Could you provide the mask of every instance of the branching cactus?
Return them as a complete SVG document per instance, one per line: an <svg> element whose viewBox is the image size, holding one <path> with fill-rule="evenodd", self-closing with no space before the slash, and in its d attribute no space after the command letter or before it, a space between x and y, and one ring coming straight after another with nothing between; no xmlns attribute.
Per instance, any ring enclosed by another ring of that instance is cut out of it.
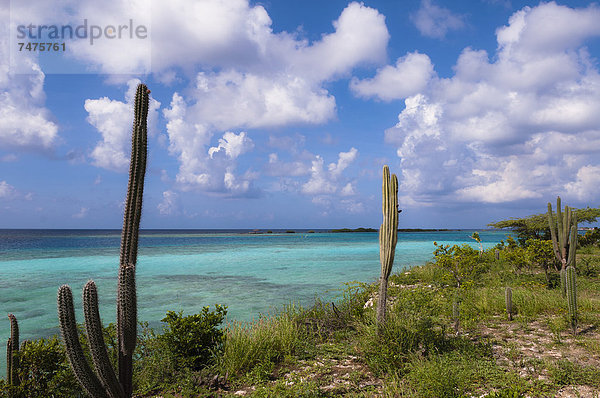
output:
<svg viewBox="0 0 600 398"><path fill-rule="evenodd" d="M112 367L103 338L98 306L98 296L95 282L89 281L85 286L83 292L83 302L86 330L95 372L89 366L79 343L71 289L66 285L61 286L58 292L58 311L61 331L69 360L77 379L92 398L115 398L132 397L133 354L136 345L137 327L137 305L135 275L140 221L141 217L147 146L147 122L149 91L145 85L141 84L137 87L135 103L129 180L121 241L117 294L117 333L119 350L118 375Z"/></svg>
<svg viewBox="0 0 600 398"><path fill-rule="evenodd" d="M577 219L571 208L565 205L564 212L561 212L561 199L557 196L557 202L556 219L553 218L552 207L548 202L548 209L547 218L552 240L554 253L560 265L561 290L564 298L567 294L566 287L565 271L568 266L576 266L577 227Z"/></svg>
<svg viewBox="0 0 600 398"><path fill-rule="evenodd" d="M19 364L18 351L19 353L19 332L18 323L16 317L12 314L7 314L10 322L10 336L7 342L7 383L10 385L18 385L19 383L18 375L17 375Z"/></svg>
<svg viewBox="0 0 600 398"><path fill-rule="evenodd" d="M388 279L392 269L397 241L398 215L400 211L398 208L398 182L395 174L390 175L388 165L383 167L382 204L383 220L379 234L381 273L379 293L379 298L377 306L377 323L381 328L385 323Z"/></svg>
<svg viewBox="0 0 600 398"><path fill-rule="evenodd" d="M578 318L577 309L577 296L576 273L574 266L568 266L566 269L566 279L567 301L569 319L574 335L576 332Z"/></svg>
<svg viewBox="0 0 600 398"><path fill-rule="evenodd" d="M513 320L513 311L512 294L512 290L510 287L506 287L505 292L505 303L508 320L511 321Z"/></svg>
<svg viewBox="0 0 600 398"><path fill-rule="evenodd" d="M565 205L564 212L561 209L561 199L557 196L557 201L556 218L554 218L551 203L548 203L548 209L547 218L553 244L554 254L561 265L561 269L566 269L567 266L572 265L575 267L576 262L577 230L577 218L572 209Z"/></svg>

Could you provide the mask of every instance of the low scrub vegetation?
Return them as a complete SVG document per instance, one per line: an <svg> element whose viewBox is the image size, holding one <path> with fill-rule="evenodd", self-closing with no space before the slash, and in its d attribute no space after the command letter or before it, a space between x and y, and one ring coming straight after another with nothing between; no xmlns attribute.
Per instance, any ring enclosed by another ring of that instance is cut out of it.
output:
<svg viewBox="0 0 600 398"><path fill-rule="evenodd" d="M567 385L600 391L600 281L600 249L593 245L579 249L577 263L578 323L576 333L571 329L566 300L561 291L559 274L548 243L531 239L522 246L511 240L483 252L470 246L433 246L434 261L390 276L388 317L384 328L378 327L373 303L377 302L377 284L348 283L336 303L318 300L309 309L290 305L271 315L262 316L250 323L228 322L226 306L206 307L197 315L167 312L160 332L143 323L135 356L134 396L193 397L211 396L294 397L362 396L413 397L459 397L476 396L501 397L553 396ZM9 386L0 380L2 396L20 397L83 396L71 372L62 346L56 337L21 344L18 386ZM105 329L105 339L111 355L116 358L113 325ZM507 319L505 287L512 291L512 322Z"/></svg>

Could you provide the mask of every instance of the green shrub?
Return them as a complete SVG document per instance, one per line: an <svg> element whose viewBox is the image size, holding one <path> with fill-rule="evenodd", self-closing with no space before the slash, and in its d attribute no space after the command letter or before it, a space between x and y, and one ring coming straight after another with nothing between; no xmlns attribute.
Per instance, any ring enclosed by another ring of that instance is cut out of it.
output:
<svg viewBox="0 0 600 398"><path fill-rule="evenodd" d="M600 241L600 229L596 227L594 228L586 231L586 232L583 236L579 236L578 239L578 243L580 247L593 246L597 245Z"/></svg>
<svg viewBox="0 0 600 398"><path fill-rule="evenodd" d="M503 256L506 261L513 267L515 272L519 273L525 268L531 269L531 264L527 250L524 247L515 246L511 249L503 251Z"/></svg>
<svg viewBox="0 0 600 398"><path fill-rule="evenodd" d="M0 380L0 390L2 396L11 397L43 398L50 397L68 397L84 396L70 368L63 346L56 335L49 338L22 342L19 352L19 360L18 377L20 381L19 386L9 386Z"/></svg>
<svg viewBox="0 0 600 398"><path fill-rule="evenodd" d="M518 246L518 244L516 240L510 235L509 235L506 242L507 244L507 249L509 250L513 250L517 248ZM525 240L522 241L525 242Z"/></svg>
<svg viewBox="0 0 600 398"><path fill-rule="evenodd" d="M582 276L588 278L597 278L600 273L600 267L597 257L579 257L577 260L577 275Z"/></svg>
<svg viewBox="0 0 600 398"><path fill-rule="evenodd" d="M446 336L445 327L439 315L444 311L449 311L450 307L447 301L440 300L440 295L434 291L425 289L401 289L395 298L384 328L378 329L374 319L367 319L358 325L359 336L357 344L360 352L371 369L378 374L403 372L406 364L415 353L426 356L430 353L447 351L454 346L453 340Z"/></svg>
<svg viewBox="0 0 600 398"><path fill-rule="evenodd" d="M432 320L428 318L409 323L391 314L384 328L378 331L375 325L369 325L361 331L361 337L358 344L361 352L369 367L377 374L381 375L387 373L404 372L406 364L414 353L418 352L425 356L434 351L444 350L448 342L443 332L435 329Z"/></svg>
<svg viewBox="0 0 600 398"><path fill-rule="evenodd" d="M163 388L168 388L176 379L177 375L176 364L177 362L170 350L167 347L167 342L155 333L153 329L149 327L147 322L141 323L142 329L138 337L138 341L136 347L136 360L134 363L134 377L135 391L143 394L159 390Z"/></svg>
<svg viewBox="0 0 600 398"><path fill-rule="evenodd" d="M345 283L345 287L343 290L342 300L339 302L338 307L343 314L351 319L360 319L364 316L365 310L364 305L370 296L372 287L366 283L355 281Z"/></svg>
<svg viewBox="0 0 600 398"><path fill-rule="evenodd" d="M453 284L457 287L461 287L463 284L470 283L476 280L479 275L485 270L486 263L480 258L480 251L473 249L469 244L457 245L440 245L436 242L434 242L435 249L434 252L436 266L444 270L447 274L447 279L449 283Z"/></svg>
<svg viewBox="0 0 600 398"><path fill-rule="evenodd" d="M224 333L219 327L225 318L227 311L226 307L217 304L214 311L210 311L208 306L204 307L201 313L184 317L182 312L169 311L161 321L167 324L163 334L158 338L164 342L167 349L176 360L177 369L188 368L196 370L202 369L211 363L215 353L222 349Z"/></svg>
<svg viewBox="0 0 600 398"><path fill-rule="evenodd" d="M535 266L540 267L544 270L548 287L551 288L553 283L550 277L549 270L559 270L559 265L553 250L553 245L551 240L529 239L526 242L526 252L530 263Z"/></svg>
<svg viewBox="0 0 600 398"><path fill-rule="evenodd" d="M355 322L360 320L364 317L365 310L364 306L370 296L372 289L370 285L360 282L355 281L346 283L342 293L342 297L337 303L324 301L319 298L315 298L315 303L310 308L298 312L296 321L306 326L307 331L311 333L313 336L322 341L327 339L337 332L352 329Z"/></svg>

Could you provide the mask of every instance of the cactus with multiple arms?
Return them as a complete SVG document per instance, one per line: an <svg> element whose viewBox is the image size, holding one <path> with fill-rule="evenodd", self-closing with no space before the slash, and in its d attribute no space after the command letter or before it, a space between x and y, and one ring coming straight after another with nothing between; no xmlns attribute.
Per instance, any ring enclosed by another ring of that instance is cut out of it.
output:
<svg viewBox="0 0 600 398"><path fill-rule="evenodd" d="M379 293L379 298L377 306L377 321L379 326L383 326L385 322L388 280L392 269L397 241L398 217L398 182L395 174L390 175L387 164L383 169L383 180L382 191L383 197L382 202L383 222L379 231L381 273Z"/></svg>
<svg viewBox="0 0 600 398"><path fill-rule="evenodd" d="M556 220L554 220L551 203L548 203L548 212L547 214L549 227L555 255L561 265L561 269L565 269L568 265L576 265L575 255L577 243L577 218L571 208L565 205L564 214L561 210L561 199L557 196L557 201Z"/></svg>
<svg viewBox="0 0 600 398"><path fill-rule="evenodd" d="M86 330L96 374L87 363L78 339L71 289L66 285L61 286L58 292L58 309L61 331L69 360L77 378L89 395L95 398L115 398L130 397L132 393L133 353L135 349L137 333L137 307L135 273L145 171L146 167L147 135L147 119L149 96L149 91L145 85L139 84L136 92L132 141L132 148L124 222L122 231L117 294L117 332L119 351L118 378L109 360L102 334L102 327L98 307L98 297L95 283L91 280L84 286L83 299Z"/></svg>
<svg viewBox="0 0 600 398"><path fill-rule="evenodd" d="M574 266L568 266L565 273L566 275L566 283L567 303L569 318L570 323L574 334L576 333L578 315L577 314L577 295L576 276L576 272Z"/></svg>
<svg viewBox="0 0 600 398"><path fill-rule="evenodd" d="M68 358L74 373L79 382L88 394L94 398L105 398L109 396L98 378L91 369L86 359L79 340L74 310L72 293L69 285L62 285L58 291L58 311L60 327L63 340ZM96 349L90 345L90 350Z"/></svg>
<svg viewBox="0 0 600 398"><path fill-rule="evenodd" d="M10 328L11 332L10 337L7 342L7 383L10 385L19 385L19 380L17 374L19 363L18 355L19 349L19 334L18 323L16 317L12 314L7 314L10 322Z"/></svg>

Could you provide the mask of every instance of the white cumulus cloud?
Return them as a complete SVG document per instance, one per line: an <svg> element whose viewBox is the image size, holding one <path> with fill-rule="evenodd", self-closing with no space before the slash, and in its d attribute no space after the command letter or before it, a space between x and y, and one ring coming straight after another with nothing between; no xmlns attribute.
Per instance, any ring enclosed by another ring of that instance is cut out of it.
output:
<svg viewBox="0 0 600 398"><path fill-rule="evenodd" d="M260 192L253 186L253 181L258 178L258 174L251 170L236 175L236 159L243 154L254 149L254 144L246 132L235 133L226 131L218 141L217 146L210 146L213 133L206 125L200 122L196 123L191 122L188 117L190 109L181 95L175 94L169 108L162 110L167 122L167 131L169 138L169 152L178 158L180 166L176 178L177 188L183 190L197 190L227 196L241 196L256 197Z"/></svg>
<svg viewBox="0 0 600 398"><path fill-rule="evenodd" d="M583 187L588 182L593 183L599 162L597 155L600 145L600 71L584 46L589 39L600 37L600 9L597 5L576 9L550 2L523 9L513 14L507 26L497 29L498 49L491 57L485 51L465 48L457 60L452 78L434 78L420 92L407 98L396 125L385 132L385 141L396 145L401 164L400 191L408 203L428 204L445 199L486 203L498 203L525 200L536 201L561 194L580 200L598 200L599 195ZM374 90L373 94L382 98L388 93Z"/></svg>
<svg viewBox="0 0 600 398"><path fill-rule="evenodd" d="M220 140L219 138L219 143L217 147L211 147L208 151L209 156L212 158L214 154L222 150L226 152L225 153L229 158L234 159L244 153L253 149L254 145L251 139L248 137L246 132L241 132L238 134L231 132L226 132Z"/></svg>
<svg viewBox="0 0 600 398"><path fill-rule="evenodd" d="M580 200L585 201L598 199L598 188L600 185L600 165L587 165L582 167L577 171L575 180L570 182L565 185L565 188L568 194L575 197Z"/></svg>
<svg viewBox="0 0 600 398"><path fill-rule="evenodd" d="M356 158L359 152L356 148L352 148L347 152L339 152L337 163L330 163L327 170L324 169L324 160L320 155L316 155L315 159L312 161L312 165L310 171L310 177L308 181L302 185L301 192L308 195L331 195L343 190L342 194L347 195L351 192L346 184L343 188L339 185L343 182L342 173Z"/></svg>
<svg viewBox="0 0 600 398"><path fill-rule="evenodd" d="M0 29L0 43L0 121L0 146L4 148L34 148L49 149L55 144L58 138L58 126L52 119L50 112L45 106L45 99L44 87L45 75L32 57L23 58L19 70L28 74L9 74L9 49L7 25ZM0 10L0 16L8 20L8 16Z"/></svg>
<svg viewBox="0 0 600 398"><path fill-rule="evenodd" d="M200 65L205 69L197 72L189 90L173 95L170 109L165 110L170 153L179 158L180 166L176 179L182 189L197 189L213 192L251 192L256 171L235 172L235 158L252 147L243 146L246 150L233 157L224 158L216 155L222 151L233 154L234 141L242 136L224 135L217 146L210 146L213 135L248 129L266 129L297 124L322 124L336 116L336 101L324 86L330 81L348 76L354 68L360 65L382 63L386 57L386 49L389 38L384 16L376 10L355 2L350 3L333 23L335 31L324 35L317 41L311 42L286 32L273 33L271 20L263 6L250 6L247 1L237 0L225 3L208 1L194 6L204 13L186 13L187 22L174 28L168 25L170 34L179 35L171 29L187 31L192 28L203 33L193 45L197 51L184 50L169 44L163 64L156 64L163 69L174 67L188 71ZM161 18L177 15L181 12L176 3L161 3ZM291 173L304 174L307 168L299 164L285 166ZM282 163L275 158L266 169L269 174L280 174L272 166Z"/></svg>
<svg viewBox="0 0 600 398"><path fill-rule="evenodd" d="M395 66L388 65L378 70L374 78L360 80L354 77L350 84L352 91L356 94L363 97L376 97L384 101L387 101L404 98L414 95L424 90L434 74L434 68L429 57L425 54L414 52L398 59Z"/></svg>
<svg viewBox="0 0 600 398"><path fill-rule="evenodd" d="M89 99L85 101L84 107L88 114L87 121L97 129L102 136L102 141L99 141L91 153L94 165L111 170L124 171L128 169L131 138L131 131L133 120L133 107L136 89L140 81L132 78L128 83L128 89L125 95L125 102L104 97L97 99ZM150 133L155 133L160 103L151 97L149 105L148 118L148 128Z"/></svg>

